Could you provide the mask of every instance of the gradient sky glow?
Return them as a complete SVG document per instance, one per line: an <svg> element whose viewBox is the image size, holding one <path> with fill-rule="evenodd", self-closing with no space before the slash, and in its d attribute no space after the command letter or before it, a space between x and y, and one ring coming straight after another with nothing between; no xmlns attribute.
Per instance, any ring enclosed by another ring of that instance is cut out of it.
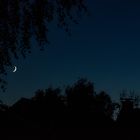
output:
<svg viewBox="0 0 140 140"><path fill-rule="evenodd" d="M113 99L117 99L122 89L135 89L136 93L140 93L140 7L140 1L132 0L87 0L87 3L92 14L90 17L85 17L81 20L79 25L72 25L72 36L70 37L64 32L52 25L50 26L50 30L49 37L51 44L47 46L44 52L39 52L39 50L34 47L32 54L27 56L27 59L15 61L15 64L18 68L17 72L13 73L9 69L9 73L7 79L9 84L5 93L1 93L0 97L4 102L9 104L13 103L21 97L29 97L33 96L35 91L40 88L44 89L51 85L63 87L65 85L74 83L79 77L85 77L94 82L95 84L95 89L98 91L102 90L106 90ZM37 46L34 42L32 46Z"/></svg>

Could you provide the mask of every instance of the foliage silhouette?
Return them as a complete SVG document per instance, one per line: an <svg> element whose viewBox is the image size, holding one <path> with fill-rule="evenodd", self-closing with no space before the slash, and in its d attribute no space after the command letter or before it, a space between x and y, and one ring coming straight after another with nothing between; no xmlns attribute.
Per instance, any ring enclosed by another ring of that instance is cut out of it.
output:
<svg viewBox="0 0 140 140"><path fill-rule="evenodd" d="M64 139L67 137L70 139L75 136L82 138L85 134L86 139L90 135L92 134L92 138L98 137L96 138L101 139L100 135L104 134L105 138L112 139L112 138L109 134L111 133L115 135L115 139L122 138L126 138L126 134L131 131L131 128L140 128L140 109L135 104L135 100L132 98L121 98L120 103L113 103L109 95L105 91L101 91L98 95L95 91L94 86L92 82L82 78L77 81L72 85L67 86L64 90L66 92L63 94L61 94L63 89L50 87L44 90L40 89L36 91L34 96L30 99L22 98L13 105L9 107L5 105L1 102L0 109L0 129L7 128L12 128L14 127L18 129L21 128L25 131L25 130L30 129L30 134L33 130L37 132L33 135L42 135L48 138L55 139L60 136ZM120 111L117 119L115 122L112 118L113 112L115 107L120 109ZM121 132L123 127L127 130L127 133L123 133L126 131ZM94 134L92 133L88 134L91 129ZM83 130L83 132L79 133L80 130ZM133 133L130 133L129 136ZM75 134L74 129L76 132Z"/></svg>
<svg viewBox="0 0 140 140"><path fill-rule="evenodd" d="M104 91L100 92L97 96L96 94L96 110L98 110L98 112L101 112L110 117L112 117L113 111L113 106L110 96L105 92Z"/></svg>
<svg viewBox="0 0 140 140"><path fill-rule="evenodd" d="M71 86L68 86L65 90L67 102L68 116L69 123L68 125L72 127L76 126L79 127L81 126L82 127L89 125L90 115L90 114L92 110L92 104L94 92L94 88L93 83L87 80L88 79L80 78L75 84Z"/></svg>
<svg viewBox="0 0 140 140"><path fill-rule="evenodd" d="M94 86L92 82L91 82L86 79L81 78L71 86L67 86L65 89L65 94L61 95L61 90L60 88L56 88L50 87L45 90L40 89L36 91L34 96L30 99L27 99L23 98L13 105L10 109L11 110L16 114L17 114L29 122L35 123L37 126L51 128L57 128L61 127L64 128L69 127L67 128L82 127L80 128L87 127L109 127L114 124L113 123L112 116L112 111L113 111L111 107L112 103L110 97L104 92L99 93L101 94L96 94L94 90Z"/></svg>
<svg viewBox="0 0 140 140"><path fill-rule="evenodd" d="M48 38L48 24L52 22L52 21L56 21L57 26L63 29L67 32L68 32L69 34L70 30L69 26L71 22L74 23L78 23L79 18L83 14L88 12L87 8L85 4L84 0L0 0L0 82L2 86L1 87L4 92L6 82L3 77L3 76L7 74L7 68L12 66L13 64L12 62L14 58L18 59L21 54L24 58L27 54L27 53L31 53L32 44L31 46L32 37L33 38L35 38L38 43L39 49L43 50L45 45L49 43Z"/></svg>
<svg viewBox="0 0 140 140"><path fill-rule="evenodd" d="M92 100L94 93L94 87L92 83L93 82L91 82L86 79L79 79L74 85L70 87L70 86L67 87L65 91L67 96L67 100L68 108L71 110L75 110L76 112L81 111L89 111L91 108L90 109Z"/></svg>

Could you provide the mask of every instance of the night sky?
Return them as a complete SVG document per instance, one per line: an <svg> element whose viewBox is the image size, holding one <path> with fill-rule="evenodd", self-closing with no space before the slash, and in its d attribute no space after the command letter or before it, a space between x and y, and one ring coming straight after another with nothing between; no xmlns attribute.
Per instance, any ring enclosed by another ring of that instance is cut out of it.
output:
<svg viewBox="0 0 140 140"><path fill-rule="evenodd" d="M14 62L17 67L17 72L14 73L10 70L7 78L8 82L7 91L0 94L0 98L7 104L11 104L18 100L21 97L32 97L37 89L45 89L52 84L55 87L59 86L63 88L68 84L72 84L80 77L84 77L94 82L96 91L105 90L112 98L114 100L118 99L120 92L124 89L135 89L136 93L140 95L140 1L132 0L87 0L87 3L91 12L91 17L83 17L79 25L71 25L72 36L70 37L63 31L57 28L53 24L50 26L49 39L51 44L46 46L45 52L39 52L39 50L36 46L36 44L33 40L33 46L32 54L27 56L25 60L21 59Z"/></svg>

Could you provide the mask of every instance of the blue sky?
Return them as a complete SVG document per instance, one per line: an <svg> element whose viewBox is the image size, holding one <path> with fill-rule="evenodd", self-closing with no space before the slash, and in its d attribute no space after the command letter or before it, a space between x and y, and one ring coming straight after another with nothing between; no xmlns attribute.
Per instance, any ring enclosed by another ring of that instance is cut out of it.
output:
<svg viewBox="0 0 140 140"><path fill-rule="evenodd" d="M85 77L94 82L95 84L95 89L98 91L102 90L106 90L113 100L118 99L120 92L124 89L135 89L136 93L140 95L140 26L140 2L133 0L112 0L92 0L87 0L87 3L92 14L90 17L83 17L79 25L71 25L72 32L72 36L70 37L64 32L52 25L50 27L49 37L51 44L46 46L45 52L39 52L34 41L33 44L34 48L31 55L28 55L26 59L15 60L15 64L18 68L17 72L13 73L10 70L7 78L8 80L8 88L6 92L0 94L0 98L6 103L10 104L13 103L21 97L29 97L33 96L35 91L40 88L44 89L51 85L63 87L65 85L74 83L79 77Z"/></svg>

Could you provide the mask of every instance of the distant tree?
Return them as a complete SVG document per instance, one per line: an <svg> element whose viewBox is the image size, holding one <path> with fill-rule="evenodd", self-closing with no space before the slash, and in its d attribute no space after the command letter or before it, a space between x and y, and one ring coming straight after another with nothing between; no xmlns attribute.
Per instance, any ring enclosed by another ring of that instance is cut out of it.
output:
<svg viewBox="0 0 140 140"><path fill-rule="evenodd" d="M52 109L52 106L55 106L59 101L60 99L61 101L61 94L60 96L61 90L60 88L56 88L50 87L45 90L40 89L36 91L34 96L32 97L32 101L33 100L38 103L39 106L42 105L46 108L48 104ZM50 105L51 103L51 107Z"/></svg>
<svg viewBox="0 0 140 140"><path fill-rule="evenodd" d="M115 123L112 119L113 110L115 105L117 104L112 103L110 96L105 92L103 91L98 94L95 93L94 88L94 84L90 81L84 78L80 78L82 79L77 80L74 84L65 88L65 94L61 94L61 90L60 88L56 88L50 87L45 90L40 89L36 91L34 96L30 99L24 99L24 98L18 102L12 107L16 112L20 112L25 119L35 122L40 126L52 128L68 127L99 127L103 126L108 127L112 126Z"/></svg>
<svg viewBox="0 0 140 140"><path fill-rule="evenodd" d="M7 74L7 68L13 65L12 61L15 57L17 60L21 54L25 58L26 54L31 52L31 38L35 38L39 45L38 45L41 50L43 50L44 45L48 44L49 43L48 38L48 24L55 20L58 27L63 28L66 32L70 32L69 28L70 22L78 23L78 19L83 13L87 13L87 9L85 5L84 0L0 0L0 79L1 87L3 90L5 89L4 84L5 86L6 82L3 77L3 76Z"/></svg>
<svg viewBox="0 0 140 140"><path fill-rule="evenodd" d="M94 88L94 84L86 79L81 78L73 85L66 88L67 106L68 111L69 115L69 121L71 121L70 124L71 125L75 126L76 125L79 127L98 127L105 126L109 127L113 125L113 121L112 117L113 113L113 105L110 96L105 92L104 91L98 94L95 93Z"/></svg>
<svg viewBox="0 0 140 140"><path fill-rule="evenodd" d="M112 117L114 108L113 109L113 104L111 99L110 96L105 92L104 91L100 92L100 93L96 95L96 98L95 103L96 101L95 106L95 110L100 113L104 113L106 116L111 117Z"/></svg>
<svg viewBox="0 0 140 140"><path fill-rule="evenodd" d="M69 109L74 111L74 110L78 112L79 111L89 111L91 108L92 100L94 93L94 88L93 83L87 80L87 79L82 78L80 79L72 86L68 86L65 91L67 97L67 101L68 107Z"/></svg>
<svg viewBox="0 0 140 140"><path fill-rule="evenodd" d="M31 98L34 100L42 100L43 99L45 95L45 91L40 89L38 89L35 93L35 95Z"/></svg>
<svg viewBox="0 0 140 140"><path fill-rule="evenodd" d="M38 121L42 123L41 124L46 126L47 127L52 127L56 126L56 125L61 123L61 121L63 118L63 114L65 110L64 100L63 102L62 98L63 96L59 93L61 93L61 89L60 88L56 88L50 87L45 90L42 90L40 89L35 92L35 95L32 99L34 103L33 110L32 108L33 114L32 112L32 117Z"/></svg>

